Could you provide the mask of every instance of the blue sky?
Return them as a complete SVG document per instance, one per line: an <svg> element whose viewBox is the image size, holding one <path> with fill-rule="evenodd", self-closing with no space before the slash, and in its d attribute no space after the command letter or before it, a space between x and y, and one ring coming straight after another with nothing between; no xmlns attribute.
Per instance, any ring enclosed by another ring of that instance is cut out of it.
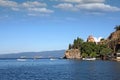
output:
<svg viewBox="0 0 120 80"><path fill-rule="evenodd" d="M32 51L36 52L41 51L56 50L67 49L69 43L72 43L75 38L79 37L85 40L90 35L92 35L98 38L99 37L107 38L112 31L113 33L115 25L120 25L120 0L0 0L0 54L12 53L21 52L27 52Z"/></svg>

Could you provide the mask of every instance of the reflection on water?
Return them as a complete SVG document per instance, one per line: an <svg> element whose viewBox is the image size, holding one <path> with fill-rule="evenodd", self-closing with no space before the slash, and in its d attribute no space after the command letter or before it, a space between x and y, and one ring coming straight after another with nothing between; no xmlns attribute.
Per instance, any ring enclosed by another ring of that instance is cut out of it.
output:
<svg viewBox="0 0 120 80"><path fill-rule="evenodd" d="M71 60L65 60L61 59L53 60L52 61L48 59L41 59L39 60L29 60L22 62L15 60L0 60L0 80L120 80L120 62L110 61L103 61L99 60L95 61L89 61Z"/></svg>

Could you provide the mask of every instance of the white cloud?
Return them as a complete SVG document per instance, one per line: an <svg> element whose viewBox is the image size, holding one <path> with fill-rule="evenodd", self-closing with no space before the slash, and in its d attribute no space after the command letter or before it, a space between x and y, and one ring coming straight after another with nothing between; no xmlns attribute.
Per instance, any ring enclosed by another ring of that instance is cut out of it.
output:
<svg viewBox="0 0 120 80"><path fill-rule="evenodd" d="M69 21L76 21L78 19L71 17L66 17L65 19Z"/></svg>
<svg viewBox="0 0 120 80"><path fill-rule="evenodd" d="M33 13L29 13L26 15L35 17L38 16L50 16L47 14L39 14Z"/></svg>
<svg viewBox="0 0 120 80"><path fill-rule="evenodd" d="M63 0L61 1L66 2L77 3L81 3L83 1L81 0Z"/></svg>
<svg viewBox="0 0 120 80"><path fill-rule="evenodd" d="M112 6L102 3L78 3L80 4L76 3L78 4L68 3L60 3L60 4L53 6L56 8L60 8L61 9L73 11L73 10L78 11L84 11L92 13L98 13L109 12L113 12L120 11L120 8ZM96 0L91 0L94 1L98 1ZM80 0L75 0L78 1ZM67 1L68 0L66 0L66 1ZM71 0L71 1L72 1L73 0ZM88 1L89 0L87 0L87 1Z"/></svg>
<svg viewBox="0 0 120 80"><path fill-rule="evenodd" d="M16 2L7 0L0 0L0 6L7 7L17 7L18 5Z"/></svg>
<svg viewBox="0 0 120 80"><path fill-rule="evenodd" d="M14 11L17 11L28 12L29 15L31 12L35 14L36 12L37 16L39 12L40 16L42 13L42 15L47 14L55 12L54 11L47 8L47 5L48 4L37 1L29 1L21 3L15 2L16 1L4 0L0 0L0 6L10 9Z"/></svg>
<svg viewBox="0 0 120 80"><path fill-rule="evenodd" d="M87 13L91 13L95 14L107 12L113 12L120 11L120 8L118 7L113 6L103 3L106 1L104 0L49 0L52 1L62 2L56 5L53 5L54 8L57 8L65 10L76 11L86 11ZM47 14L54 13L54 10L49 9L47 4L43 2L37 1L25 1L21 3L17 2L18 1L6 0L0 0L0 7L3 7L14 11L18 11L27 12L29 13L33 11L34 15L35 13L39 14L38 13L42 14L40 13Z"/></svg>
<svg viewBox="0 0 120 80"><path fill-rule="evenodd" d="M43 16L43 12L44 14L53 13L54 11L46 8L47 6L47 4L46 3L42 3L37 1L32 2L29 1L22 3L21 7L22 7L31 12L34 12L34 16L36 11L37 14L37 16L39 12L41 16L41 12Z"/></svg>
<svg viewBox="0 0 120 80"><path fill-rule="evenodd" d="M67 3L62 3L54 6L55 8L68 9L73 9L74 8L73 4Z"/></svg>
<svg viewBox="0 0 120 80"><path fill-rule="evenodd" d="M120 8L115 7L108 5L107 5L103 3L90 3L86 4L79 4L74 7L84 10L93 11L97 11L110 12L108 11L112 12L116 11L120 11Z"/></svg>
<svg viewBox="0 0 120 80"><path fill-rule="evenodd" d="M83 11L88 13L88 14L92 13L93 14L102 14L106 12L115 12L120 11L120 8L118 7L112 6L108 4L105 4L105 0L60 0L57 2L62 2L64 3L60 3L54 6L56 8L60 8L60 9L73 11L73 10L82 12Z"/></svg>
<svg viewBox="0 0 120 80"><path fill-rule="evenodd" d="M47 4L36 1L32 2L29 1L22 3L23 8L24 7L29 7L27 8L32 7L46 7L47 5Z"/></svg>
<svg viewBox="0 0 120 80"><path fill-rule="evenodd" d="M14 7L10 8L14 11L19 11L21 9Z"/></svg>
<svg viewBox="0 0 120 80"><path fill-rule="evenodd" d="M105 0L81 0L85 3L101 3L105 2Z"/></svg>
<svg viewBox="0 0 120 80"><path fill-rule="evenodd" d="M7 0L0 0L0 6L9 8L14 11L18 11L19 10L19 6L17 5L20 5L16 2Z"/></svg>
<svg viewBox="0 0 120 80"><path fill-rule="evenodd" d="M65 2L78 3L101 3L106 1L104 0L62 0L60 1Z"/></svg>
<svg viewBox="0 0 120 80"><path fill-rule="evenodd" d="M43 13L53 13L55 11L44 8L28 8L29 11L33 11Z"/></svg>

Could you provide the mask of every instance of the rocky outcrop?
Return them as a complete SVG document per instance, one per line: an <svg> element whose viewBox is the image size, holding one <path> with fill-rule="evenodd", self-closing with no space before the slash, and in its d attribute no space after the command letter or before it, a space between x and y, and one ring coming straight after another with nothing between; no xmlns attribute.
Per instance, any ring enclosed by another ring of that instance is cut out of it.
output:
<svg viewBox="0 0 120 80"><path fill-rule="evenodd" d="M87 42L95 42L94 38L91 34L87 39Z"/></svg>
<svg viewBox="0 0 120 80"><path fill-rule="evenodd" d="M119 38L120 38L120 30L116 31L110 34L110 37L109 35L108 40L115 40Z"/></svg>
<svg viewBox="0 0 120 80"><path fill-rule="evenodd" d="M116 31L112 33L111 33L107 40L108 45L113 51L115 53L119 51L120 51L120 30L118 30Z"/></svg>
<svg viewBox="0 0 120 80"><path fill-rule="evenodd" d="M67 50L65 53L65 54L64 58L67 59L81 59L81 57L80 50L78 49L69 49L71 50Z"/></svg>

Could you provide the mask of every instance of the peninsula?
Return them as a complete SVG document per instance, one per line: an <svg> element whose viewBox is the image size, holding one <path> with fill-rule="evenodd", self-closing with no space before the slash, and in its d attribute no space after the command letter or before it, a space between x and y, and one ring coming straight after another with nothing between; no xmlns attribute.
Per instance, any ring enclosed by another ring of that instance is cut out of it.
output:
<svg viewBox="0 0 120 80"><path fill-rule="evenodd" d="M114 28L115 30L115 31L111 33L108 37L109 38L104 39L106 38L99 38L98 41L95 41L94 37L91 35L87 38L87 41L85 41L81 38L77 37L77 39L74 39L73 43L71 44L69 44L68 50L66 50L64 57L66 59L80 59L89 57L90 58L99 58L104 60L109 59L115 59L118 52L119 54L120 50L120 25L119 25Z"/></svg>

